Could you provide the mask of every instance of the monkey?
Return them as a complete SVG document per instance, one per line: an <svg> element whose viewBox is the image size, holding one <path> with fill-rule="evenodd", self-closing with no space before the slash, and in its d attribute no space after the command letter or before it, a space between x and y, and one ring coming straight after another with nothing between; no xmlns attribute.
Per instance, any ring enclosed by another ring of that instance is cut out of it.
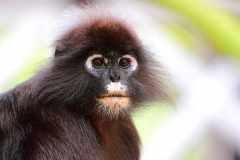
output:
<svg viewBox="0 0 240 160"><path fill-rule="evenodd" d="M132 26L128 24L125 19L114 15L105 9L95 7L79 6L74 12L75 20L77 19L76 25L69 27L68 31L64 31L55 42L55 47L54 54L50 59L34 76L10 90L4 93L0 94L0 159L3 160L139 160L141 144L139 136L132 120L131 115L150 102L160 102L169 100L168 88L164 78L165 74L162 66L158 61L153 58L153 54L144 46Z"/></svg>

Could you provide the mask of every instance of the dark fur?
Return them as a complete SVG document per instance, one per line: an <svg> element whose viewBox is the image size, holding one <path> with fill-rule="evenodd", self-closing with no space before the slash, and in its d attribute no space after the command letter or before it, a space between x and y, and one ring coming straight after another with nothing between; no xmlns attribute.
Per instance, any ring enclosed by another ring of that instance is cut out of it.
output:
<svg viewBox="0 0 240 160"><path fill-rule="evenodd" d="M158 64L152 59L150 54L144 48L133 31L126 26L121 20L117 20L110 17L95 18L88 22L80 24L57 41L57 45L55 54L50 63L32 78L9 91L0 95L0 159L3 160L63 160L75 159L84 160L99 160L103 159L120 160L138 160L140 156L139 146L140 142L139 137L131 119L130 114L141 104L147 102L164 100L168 97L165 86L160 76L162 74L157 70ZM96 105L96 98L104 89L99 82L88 73L84 67L84 64L88 55L95 52L103 53L110 52L114 52L124 54L135 54L139 65L136 73L128 79L129 94L131 98L131 106L128 110L121 113L118 118L112 119L106 116L102 116Z"/></svg>

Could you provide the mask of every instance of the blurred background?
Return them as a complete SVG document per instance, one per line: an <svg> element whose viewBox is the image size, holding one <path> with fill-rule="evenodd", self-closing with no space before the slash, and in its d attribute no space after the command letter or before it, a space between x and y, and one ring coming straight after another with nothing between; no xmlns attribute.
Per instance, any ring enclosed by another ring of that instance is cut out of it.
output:
<svg viewBox="0 0 240 160"><path fill-rule="evenodd" d="M142 160L237 160L240 153L240 0L137 0L123 0L119 1L107 0L100 2L110 7L119 5L126 11L135 23L135 27L140 37L148 48L165 67L170 76L173 93L174 105L168 104L152 104L152 108L132 116L142 140ZM57 36L56 27L56 21L69 6L79 3L87 3L83 0L33 0L0 0L0 94L32 76L39 67L53 55L53 40ZM92 0L91 4L100 1Z"/></svg>

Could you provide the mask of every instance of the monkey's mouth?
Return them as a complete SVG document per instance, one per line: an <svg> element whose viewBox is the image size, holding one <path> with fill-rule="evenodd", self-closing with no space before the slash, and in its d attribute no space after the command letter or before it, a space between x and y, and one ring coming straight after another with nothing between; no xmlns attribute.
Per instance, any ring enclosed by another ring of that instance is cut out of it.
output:
<svg viewBox="0 0 240 160"><path fill-rule="evenodd" d="M106 94L102 95L99 97L98 98L98 99L105 98L112 98L110 97L115 98L129 98L129 96L125 94L122 94L117 93L113 94Z"/></svg>
<svg viewBox="0 0 240 160"><path fill-rule="evenodd" d="M97 98L97 99L100 103L102 105L106 107L110 107L110 108L115 110L119 110L123 108L125 108L129 105L130 97L127 95L123 93L111 93L109 94L104 94Z"/></svg>

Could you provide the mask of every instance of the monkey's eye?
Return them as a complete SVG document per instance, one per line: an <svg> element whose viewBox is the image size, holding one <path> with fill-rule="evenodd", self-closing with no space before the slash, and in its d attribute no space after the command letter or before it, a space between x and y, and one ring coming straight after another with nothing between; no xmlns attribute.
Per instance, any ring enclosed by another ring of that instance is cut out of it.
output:
<svg viewBox="0 0 240 160"><path fill-rule="evenodd" d="M122 68L126 68L130 66L131 62L129 58L121 58L119 61L119 66L124 67Z"/></svg>
<svg viewBox="0 0 240 160"><path fill-rule="evenodd" d="M101 58L94 58L92 61L92 65L95 67L105 66L104 65L104 60Z"/></svg>

